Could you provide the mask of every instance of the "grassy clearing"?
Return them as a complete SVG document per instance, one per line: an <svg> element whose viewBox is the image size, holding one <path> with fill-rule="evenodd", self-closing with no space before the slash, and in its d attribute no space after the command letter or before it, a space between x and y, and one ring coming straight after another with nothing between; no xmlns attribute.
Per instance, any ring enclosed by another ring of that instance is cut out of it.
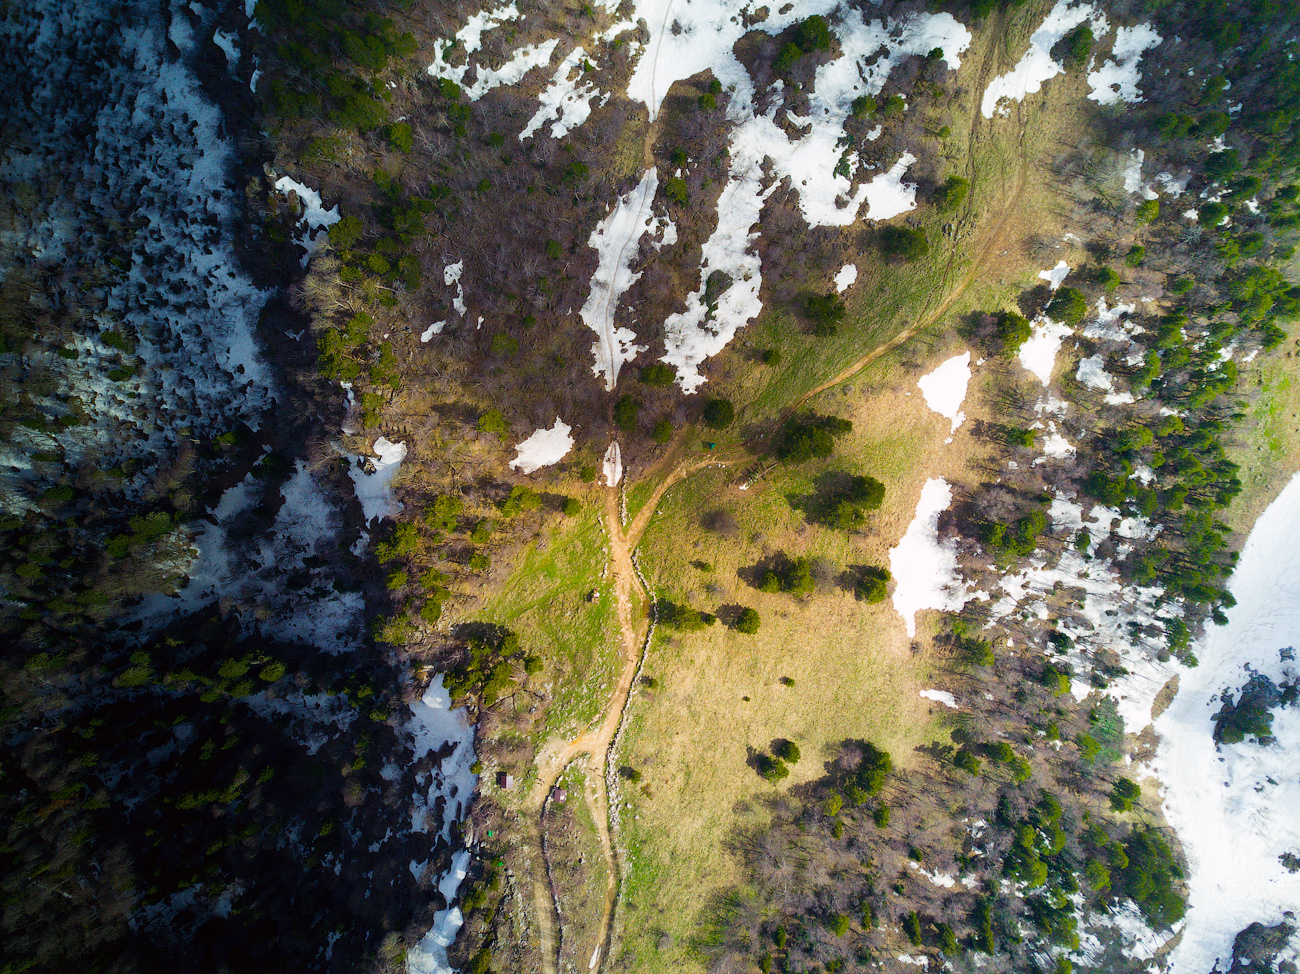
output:
<svg viewBox="0 0 1300 974"><path fill-rule="evenodd" d="M928 704L916 696L939 669L927 648L935 616L918 618L918 639L911 641L890 602L866 606L835 585L834 575L847 564L888 564L888 551L905 532L926 477L943 476L956 484L977 478L980 444L969 435L975 418L997 419L982 399L997 370L977 369L964 407L971 418L948 445L949 422L928 410L914 381L940 359L967 348L952 329L970 310L1009 308L1040 271L1063 258L1076 267L1084 258L1061 239L1070 226L1037 161L1057 149L1077 110L1066 107L1020 119L972 123L952 139L971 142L962 162L977 176L960 238L953 244L939 229L954 217L923 210L915 214L931 239L931 255L916 264L888 267L866 249L859 256L859 283L847 293L848 317L835 339L817 339L800 333L789 309L771 309L745 336L750 348L781 348L784 363L778 370L751 364L728 371L726 389L744 409L741 425L769 421L788 405L934 309L971 271L969 249L978 229L997 217L1023 150L1029 161L1018 205L985 254L989 262L931 327L808 403L810 408L851 418L855 427L829 462L791 471L779 467L745 493L729 487L726 473L706 470L667 493L640 547L646 574L661 593L709 611L731 604L755 607L763 620L758 636L744 636L719 625L697 634L670 637L662 629L648 657L646 673L657 685L640 688L621 759L644 774L642 789L626 789L623 838L631 866L623 906L623 947L635 971L698 971L704 966L693 948L712 898L741 879L727 843L740 829L766 821L766 801L822 774L839 741L868 738L889 750L902 768L923 760L914 748L942 733ZM877 477L886 483L886 500L864 532L852 537L807 524L785 497L805 492L816 474L830 467ZM825 560L833 569L808 601L756 591L736 574L765 555L778 550ZM746 761L778 738L796 740L805 756L779 788L763 782ZM705 529L701 520L715 510L725 510L735 526L727 534ZM1025 244L1033 231L1052 239L1033 248ZM1070 93L1064 90L1048 104L1066 106Z"/></svg>
<svg viewBox="0 0 1300 974"><path fill-rule="evenodd" d="M1225 513L1225 521L1244 535L1249 531L1260 514L1285 486L1295 472L1300 469L1300 373L1300 360L1291 353L1279 349L1261 356L1254 372L1244 372L1242 383L1244 389L1257 395L1246 409L1247 415L1240 426L1239 441L1231 451L1232 459L1242 467L1239 474L1243 484L1242 492Z"/></svg>
<svg viewBox="0 0 1300 974"><path fill-rule="evenodd" d="M545 819L551 874L558 900L562 935L560 940L562 969L585 970L597 942L606 888L606 865L598 834L585 798L587 775L585 762L576 762L567 767L557 783L556 792L565 792L563 801L553 796Z"/></svg>
<svg viewBox="0 0 1300 974"><path fill-rule="evenodd" d="M637 971L688 971L702 968L692 946L709 899L741 879L727 841L738 829L766 821L765 802L821 774L842 740L868 738L889 750L902 767L915 761L915 748L936 735L928 703L916 694L931 673L926 652L915 653L891 602L868 606L838 587L833 577L848 564L887 564L889 549L910 521L924 476L923 459L948 431L915 395L882 392L876 382L896 385L900 363L886 356L857 381L866 390L844 408L856 425L829 462L779 469L744 493L731 488L727 471L707 470L675 486L663 499L640 548L646 575L658 593L710 611L729 604L755 607L763 618L759 634L746 637L719 624L698 634L673 635L660 628L644 671L655 683L639 689L620 760L644 775L640 784L624 788L623 838L631 871L625 887L622 946ZM786 499L806 492L817 474L829 467L877 476L888 485L885 502L863 534L849 535L808 524ZM766 554L781 550L824 560L833 569L808 600L759 592L736 574ZM797 741L804 755L779 788L765 783L746 762L779 737ZM722 532L701 526L717 510L726 513Z"/></svg>
<svg viewBox="0 0 1300 974"><path fill-rule="evenodd" d="M613 588L603 579L607 545L596 513L593 509L568 524L559 525L546 540L531 543L504 584L477 615L482 620L507 626L518 633L523 647L542 656L552 703L535 745L557 735L567 738L577 734L600 714L619 669L618 635Z"/></svg>

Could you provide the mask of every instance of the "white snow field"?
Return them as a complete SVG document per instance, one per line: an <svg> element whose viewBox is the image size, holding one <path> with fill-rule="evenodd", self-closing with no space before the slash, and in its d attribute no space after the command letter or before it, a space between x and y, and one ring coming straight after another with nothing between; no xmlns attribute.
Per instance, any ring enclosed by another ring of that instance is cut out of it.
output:
<svg viewBox="0 0 1300 974"><path fill-rule="evenodd" d="M1215 748L1211 717L1218 711L1223 693L1235 693L1256 673L1278 682L1297 678L1294 649L1300 642L1300 479L1297 475L1266 510L1251 531L1229 586L1238 603L1227 611L1229 622L1224 628L1211 628L1196 650L1200 666L1180 672L1179 689L1170 707L1154 722L1161 739L1154 769L1163 785L1162 799L1166 815L1178 834L1189 859L1189 907L1183 937L1170 958L1172 974L1204 974L1218 961L1226 971L1236 933L1254 921L1275 924L1300 906L1300 873L1289 872L1278 858L1285 853L1300 854L1300 783L1295 756L1300 752L1300 709L1293 707L1274 710L1274 745L1245 742Z"/></svg>
<svg viewBox="0 0 1300 974"><path fill-rule="evenodd" d="M616 441L612 441L608 447L603 459L602 474L604 482L607 487L613 487L618 485L622 479L623 470L620 444Z"/></svg>
<svg viewBox="0 0 1300 974"><path fill-rule="evenodd" d="M622 196L606 218L595 227L587 244L597 251L599 259L587 300L580 313L583 322L599 336L591 348L595 359L593 374L603 377L606 391L615 389L621 366L634 358L648 346L634 344L637 335L628 328L619 328L614 321L621 296L640 278L640 272L631 272L631 263L639 256L640 242L644 235L657 229L658 223L653 216L652 207L658 184L656 169L650 168L636 188Z"/></svg>
<svg viewBox="0 0 1300 974"><path fill-rule="evenodd" d="M954 697L950 692L933 689L924 689L918 692L921 698L928 699L942 704L942 705L951 709L958 709L958 705Z"/></svg>
<svg viewBox="0 0 1300 974"><path fill-rule="evenodd" d="M1137 103L1144 100L1138 85L1140 78L1139 66L1142 53L1161 44L1162 38L1150 24L1142 24L1132 27L1118 27L1112 50L1112 60L1107 60L1096 70L1089 73L1087 79L1091 89L1088 98L1102 105L1116 104L1120 102Z"/></svg>
<svg viewBox="0 0 1300 974"><path fill-rule="evenodd" d="M1071 269L1065 260L1060 260L1053 268L1039 272L1038 278L1047 281L1051 290L1054 291L1060 286L1069 274Z"/></svg>
<svg viewBox="0 0 1300 974"><path fill-rule="evenodd" d="M968 351L947 360L917 382L930 409L951 420L951 432L955 432L967 418L961 410L971 375L970 364L970 352Z"/></svg>
<svg viewBox="0 0 1300 974"><path fill-rule="evenodd" d="M843 266L836 274L834 281L837 293L843 293L856 281L858 274L857 266L851 263Z"/></svg>
<svg viewBox="0 0 1300 974"><path fill-rule="evenodd" d="M1055 358L1063 339L1072 333L1068 326L1041 315L1034 319L1030 337L1021 345L1017 357L1023 367L1039 379L1043 386L1049 386L1055 365Z"/></svg>
<svg viewBox="0 0 1300 974"><path fill-rule="evenodd" d="M123 490L133 497L188 439L215 436L244 422L257 429L261 412L274 398L270 376L253 334L266 297L243 272L230 245L240 192L231 176L235 148L226 137L221 112L206 96L186 60L203 43L212 14L196 15L178 4L155 6L30 0L7 10L4 30L24 55L6 68L22 77L15 87L30 93L29 104L5 106L14 124L0 152L0 180L10 184L58 182L58 193L37 192L25 217L0 231L0 249L46 261L72 260L84 267L122 265L98 284L83 331L69 343L79 358L50 363L61 387L82 401L90 421L57 434L68 463L81 464L91 450L106 468L129 461L140 465ZM50 448L44 435L21 429L0 450L4 484L20 481L29 470L15 457ZM100 332L114 329L135 338L135 353L120 356L100 339ZM22 512L30 503L27 491L4 489L8 509ZM136 374L115 381L105 378L119 358L136 367ZM105 224L122 224L121 232L103 233ZM160 422L143 422L144 413L167 418ZM172 57L169 40L182 56Z"/></svg>
<svg viewBox="0 0 1300 974"><path fill-rule="evenodd" d="M327 238L326 230L341 219L338 204L326 210L319 192L287 176L281 176L274 186L291 200L296 198L303 208L299 232L295 237L295 242L306 251L301 259L301 265L305 268L310 259Z"/></svg>
<svg viewBox="0 0 1300 974"><path fill-rule="evenodd" d="M938 537L939 516L951 504L951 489L944 479L932 478L923 487L914 518L900 542L890 553L890 570L897 584L892 599L895 608L904 621L909 638L916 635L915 613L928 609L956 611L973 598L985 596L967 588L958 570L955 546L942 542Z"/></svg>
<svg viewBox="0 0 1300 974"><path fill-rule="evenodd" d="M676 368L681 389L692 394L705 380L698 367L728 344L738 330L760 314L761 265L752 248L762 207L773 189L785 179L797 194L803 219L811 226L850 226L865 212L867 219L884 220L915 208L915 187L904 179L915 158L904 152L878 172L841 144L854 98L878 93L895 65L908 56L924 56L938 47L947 66L956 69L972 38L968 29L949 14L911 13L895 20L869 19L862 10L819 0L773 8L756 0L738 6L718 0L640 0L628 16L594 38L576 37L539 97L539 107L520 134L522 140L538 137L547 122L553 138L561 138L588 119L597 90L598 65L587 71L591 50L644 22L650 40L629 42L629 51L636 59L626 91L628 99L645 105L652 121L672 85L707 70L722 84L730 133L730 172L718 202L715 228L703 248L698 289L688 297L685 309L664 321L664 362ZM620 365L644 349L631 329L612 325L618 299L633 282L641 230L635 217L638 205L647 211L658 186L651 172L596 230L591 243L601 254L583 318L600 336L595 372L612 390ZM818 66L804 116L787 109L785 89L779 82L760 94L732 48L752 28L775 35L808 16L835 12L839 56ZM531 68L549 64L558 47L552 40L516 49L501 67L490 70L476 58L484 33L523 16L514 4L476 14L450 41L442 42L427 73L462 84L472 100L496 86L518 84ZM676 241L670 225L655 249ZM706 283L715 282L705 302Z"/></svg>
<svg viewBox="0 0 1300 974"><path fill-rule="evenodd" d="M549 85L539 97L540 106L519 135L519 141L526 141L546 123L551 122L550 131L552 138L562 138L570 131L586 122L590 114L592 102L599 93L595 86L584 80L584 62L589 62L584 49L578 46L562 60Z"/></svg>
<svg viewBox="0 0 1300 974"><path fill-rule="evenodd" d="M359 457L353 457L348 472L363 510L364 521L369 525L376 520L392 516L403 508L393 499L390 485L407 453L406 443L394 443L381 436L376 441L373 447L374 459L365 460Z"/></svg>
<svg viewBox="0 0 1300 974"><path fill-rule="evenodd" d="M525 474L529 474L542 467L555 464L571 450L574 444L570 426L566 424L557 416L555 423L550 429L539 429L526 439L515 446L518 455L508 465Z"/></svg>
<svg viewBox="0 0 1300 974"><path fill-rule="evenodd" d="M1040 91L1043 83L1064 71L1063 66L1051 57L1050 51L1066 34L1085 21L1091 21L1094 36L1101 37L1107 28L1107 22L1103 14L1090 3L1072 5L1071 0L1058 0L1041 25L1031 36L1029 49L1013 70L994 79L984 93L981 109L984 118L992 118L997 111L1006 114L1010 110L998 104L1004 99L1022 101L1026 95Z"/></svg>

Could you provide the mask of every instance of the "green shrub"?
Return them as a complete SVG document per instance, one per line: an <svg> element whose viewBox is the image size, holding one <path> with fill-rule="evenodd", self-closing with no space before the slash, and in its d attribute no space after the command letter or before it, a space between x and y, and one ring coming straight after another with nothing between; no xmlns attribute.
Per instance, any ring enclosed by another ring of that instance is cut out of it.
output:
<svg viewBox="0 0 1300 974"><path fill-rule="evenodd" d="M774 348L770 348L763 351L760 355L760 359L765 365L772 366L776 366L780 364L782 360L782 355L779 349Z"/></svg>
<svg viewBox="0 0 1300 974"><path fill-rule="evenodd" d="M869 604L877 604L885 600L888 594L888 585L892 577L888 570L880 566L866 566L858 572L855 582L854 593L856 598Z"/></svg>
<svg viewBox="0 0 1300 974"><path fill-rule="evenodd" d="M995 323L995 331L1002 344L1002 351L1009 356L1014 356L1022 345L1030 336L1032 330L1030 322L1023 316L1013 311L1003 311L998 314Z"/></svg>
<svg viewBox="0 0 1300 974"><path fill-rule="evenodd" d="M705 425L712 429L722 429L730 425L734 421L735 415L734 405L728 400L719 398L713 398L706 401L703 408L702 419Z"/></svg>
<svg viewBox="0 0 1300 974"><path fill-rule="evenodd" d="M826 50L831 47L832 39L827 19L820 15L813 15L803 20L797 25L794 36L794 41L803 52L810 52L821 50Z"/></svg>
<svg viewBox="0 0 1300 974"><path fill-rule="evenodd" d="M1087 301L1081 291L1071 287L1065 287L1058 290L1056 294L1044 309L1046 315L1054 320L1073 327L1077 326L1087 314L1088 306Z"/></svg>
<svg viewBox="0 0 1300 974"><path fill-rule="evenodd" d="M835 334L839 323L845 317L846 311L845 305L835 292L828 292L823 295L809 295L805 301L805 313L814 326L814 334L820 337L827 337Z"/></svg>
<svg viewBox="0 0 1300 974"><path fill-rule="evenodd" d="M526 512L535 510L541 506L542 498L537 492L526 486L516 485L512 489L510 494L497 505L503 515L510 517Z"/></svg>
<svg viewBox="0 0 1300 974"><path fill-rule="evenodd" d="M879 829L883 829L889 826L891 818L891 807L886 804L881 804L873 810L872 817L874 825Z"/></svg>
<svg viewBox="0 0 1300 974"><path fill-rule="evenodd" d="M876 113L877 109L877 103L874 97L863 95L855 98L852 103L851 107L851 111L854 118L868 118Z"/></svg>
<svg viewBox="0 0 1300 974"><path fill-rule="evenodd" d="M614 421L617 427L625 432L633 432L636 426L640 403L629 395L625 394L618 399L614 405L613 414Z"/></svg>
<svg viewBox="0 0 1300 974"><path fill-rule="evenodd" d="M679 206L685 206L688 200L689 196L688 190L685 182L682 178L675 176L669 178L665 185L665 194L669 200Z"/></svg>
<svg viewBox="0 0 1300 974"><path fill-rule="evenodd" d="M926 255L929 250L928 240L922 231L908 227L889 225L880 232L880 243L883 253L892 259L910 262Z"/></svg>
<svg viewBox="0 0 1300 974"><path fill-rule="evenodd" d="M413 148L412 130L410 124L403 122L389 124L387 131L387 137L390 144L399 151L405 153L411 152Z"/></svg>
<svg viewBox="0 0 1300 974"><path fill-rule="evenodd" d="M958 768L972 775L977 775L980 773L981 763L974 753L962 747L955 754L953 760L954 765Z"/></svg>
<svg viewBox="0 0 1300 974"><path fill-rule="evenodd" d="M376 557L381 563L408 556L415 553L419 545L419 533L413 524L403 523L395 526L394 530L387 539L377 544L375 550Z"/></svg>
<svg viewBox="0 0 1300 974"><path fill-rule="evenodd" d="M668 387L674 382L675 372L669 365L659 362L640 369L639 378L642 383L655 387Z"/></svg>
<svg viewBox="0 0 1300 974"><path fill-rule="evenodd" d="M655 602L656 618L660 624L670 629L686 632L695 632L703 629L709 624L705 614L688 606L682 605L664 599L660 599Z"/></svg>
<svg viewBox="0 0 1300 974"><path fill-rule="evenodd" d="M1138 205L1135 214L1138 224L1149 224L1159 217L1160 209L1160 204L1158 199L1147 199Z"/></svg>
<svg viewBox="0 0 1300 974"><path fill-rule="evenodd" d="M1125 256L1125 263L1130 267L1137 268L1145 261L1145 248L1141 245L1134 245Z"/></svg>
<svg viewBox="0 0 1300 974"><path fill-rule="evenodd" d="M502 413L495 409L490 409L481 414L477 422L477 428L483 432L505 435L508 433L508 427Z"/></svg>
<svg viewBox="0 0 1300 974"><path fill-rule="evenodd" d="M671 422L666 416L657 421L651 433L652 438L656 443L665 444L671 440L673 433L673 427Z"/></svg>
<svg viewBox="0 0 1300 974"><path fill-rule="evenodd" d="M1141 787L1130 779L1120 778L1113 785L1110 796L1111 808L1118 812L1132 811L1135 801L1141 796Z"/></svg>
<svg viewBox="0 0 1300 974"><path fill-rule="evenodd" d="M1117 272L1112 268L1103 264L1097 271L1095 277L1096 282L1100 284L1109 292L1113 291L1121 284L1121 279Z"/></svg>
<svg viewBox="0 0 1300 974"><path fill-rule="evenodd" d="M804 414L788 418L782 427L775 445L775 453L778 459L787 462L803 462L814 458L823 459L830 456L833 451L835 439L850 432L852 428L852 422L838 417Z"/></svg>
<svg viewBox="0 0 1300 974"><path fill-rule="evenodd" d="M903 925L906 934L910 942L915 946L921 946L922 942L922 923L918 912L913 910L905 917Z"/></svg>
<svg viewBox="0 0 1300 974"><path fill-rule="evenodd" d="M566 516L571 517L575 516L581 512L582 508L581 502L576 498L570 497L566 497L562 506L562 511Z"/></svg>
<svg viewBox="0 0 1300 974"><path fill-rule="evenodd" d="M970 186L969 181L956 175L950 175L935 191L933 198L936 206L943 211L951 211L960 206L967 198Z"/></svg>
<svg viewBox="0 0 1300 974"><path fill-rule="evenodd" d="M773 751L776 757L790 764L794 764L798 762L802 756L799 748L795 742L783 739L774 746Z"/></svg>
<svg viewBox="0 0 1300 974"><path fill-rule="evenodd" d="M460 497L449 495L436 495L432 500L425 514L425 522L428 527L436 530L450 532L457 529L459 516L463 513L464 505Z"/></svg>
<svg viewBox="0 0 1300 974"><path fill-rule="evenodd" d="M1053 50L1067 68L1073 68L1081 66L1085 63L1095 41L1090 21L1085 21L1067 33L1058 43Z"/></svg>

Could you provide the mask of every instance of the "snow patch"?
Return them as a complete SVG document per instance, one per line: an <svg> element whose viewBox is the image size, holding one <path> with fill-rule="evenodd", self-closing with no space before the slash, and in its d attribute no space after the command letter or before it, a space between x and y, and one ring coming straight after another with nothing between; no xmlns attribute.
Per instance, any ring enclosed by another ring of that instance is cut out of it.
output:
<svg viewBox="0 0 1300 974"><path fill-rule="evenodd" d="M856 280L858 275L858 270L856 265L850 263L843 266L836 274L834 281L837 293L842 293L848 289Z"/></svg>
<svg viewBox="0 0 1300 974"><path fill-rule="evenodd" d="M613 441L608 447L603 460L603 476L606 487L616 487L622 478L623 472L620 447L617 441Z"/></svg>
<svg viewBox="0 0 1300 974"><path fill-rule="evenodd" d="M402 509L402 505L396 503L392 496L390 485L407 453L406 443L400 442L394 443L381 436L376 441L372 449L376 459L365 459L353 457L348 472L354 484L354 489L362 507L364 520L368 524L379 518L391 517Z"/></svg>
<svg viewBox="0 0 1300 974"><path fill-rule="evenodd" d="M951 432L955 432L964 422L965 414L960 409L965 397L971 373L969 365L971 355L969 351L947 360L934 370L920 379L917 383L930 409L951 420Z"/></svg>
<svg viewBox="0 0 1300 974"><path fill-rule="evenodd" d="M1054 368L1056 355L1062 341L1071 331L1070 327L1040 315L1034 320L1030 337L1021 345L1017 357L1023 367L1038 378L1044 387L1049 386Z"/></svg>
<svg viewBox="0 0 1300 974"><path fill-rule="evenodd" d="M1051 58L1051 50L1067 33L1086 20L1091 20L1094 35L1099 36L1108 28L1104 15L1089 3L1071 6L1070 0L1059 0L1031 37L1029 49L1013 70L994 79L984 93L981 109L985 119L992 118L1003 98L1021 102L1028 94L1039 92L1043 83L1064 71L1063 66Z"/></svg>
<svg viewBox="0 0 1300 974"><path fill-rule="evenodd" d="M952 494L949 486L943 479L931 478L924 485L914 518L900 542L890 551L890 570L896 581L892 603L904 621L909 637L916 636L915 615L926 608L957 612L969 599L985 595L967 589L958 571L955 544L942 542L938 536L939 515L951 504Z"/></svg>
<svg viewBox="0 0 1300 974"><path fill-rule="evenodd" d="M1130 27L1118 27L1112 51L1113 60L1107 60L1095 71L1089 73L1087 79L1092 91L1087 97L1101 105L1112 105L1120 102L1137 103L1144 100L1138 86L1140 75L1139 63L1143 53L1161 43L1162 37L1148 23Z"/></svg>
<svg viewBox="0 0 1300 974"><path fill-rule="evenodd" d="M628 328L619 328L615 323L616 308L622 296L642 275L631 272L631 265L639 255L641 237L655 225L651 209L658 185L656 169L652 168L644 176L636 188L623 196L607 217L595 227L587 244L598 252L598 265L592 280L588 298L580 313L582 320L599 338L591 347L595 358L593 373L604 378L605 390L613 391L622 365L632 360L648 347L634 344L637 335Z"/></svg>
<svg viewBox="0 0 1300 974"><path fill-rule="evenodd" d="M557 416L555 423L551 429L539 429L528 438L516 445L517 455L515 459L509 462L509 466L525 474L530 474L541 467L555 464L572 450L574 442L570 426L566 424Z"/></svg>
<svg viewBox="0 0 1300 974"><path fill-rule="evenodd" d="M291 200L296 196L304 210L300 220L301 229L295 238L295 243L304 248L305 252L301 259L301 266L306 267L311 257L328 238L321 236L321 232L341 220L338 204L326 211L319 192L287 176L283 176L276 180L275 188Z"/></svg>
<svg viewBox="0 0 1300 974"><path fill-rule="evenodd" d="M933 689L924 689L919 692L920 697L938 702L951 709L959 709L956 701L952 694L946 691L942 691Z"/></svg>
<svg viewBox="0 0 1300 974"><path fill-rule="evenodd" d="M1039 271L1038 278L1047 281L1051 290L1054 291L1061 285L1070 272L1071 268L1064 260L1060 260L1056 266L1049 270Z"/></svg>

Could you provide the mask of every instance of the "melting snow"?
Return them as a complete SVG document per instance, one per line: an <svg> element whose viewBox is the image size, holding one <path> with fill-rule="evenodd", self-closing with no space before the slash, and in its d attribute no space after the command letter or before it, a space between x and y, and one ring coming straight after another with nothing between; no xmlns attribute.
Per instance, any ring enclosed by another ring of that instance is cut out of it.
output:
<svg viewBox="0 0 1300 974"><path fill-rule="evenodd" d="M1086 20L1091 20L1094 35L1099 36L1106 30L1107 24L1104 16L1089 3L1071 7L1070 0L1058 0L1042 24L1031 37L1029 49L1013 70L994 79L983 94L982 113L985 118L992 118L1002 98L1022 101L1026 95L1040 91L1042 83L1063 72L1064 68L1050 56L1051 50L1067 33Z"/></svg>
<svg viewBox="0 0 1300 974"><path fill-rule="evenodd" d="M1134 27L1118 27L1112 53L1113 60L1108 60L1095 71L1090 73L1087 80L1092 90L1087 97L1103 105L1111 105L1119 102L1134 103L1144 101L1138 86L1140 78L1139 63L1144 52L1158 45L1163 38L1148 24L1141 24Z"/></svg>
<svg viewBox="0 0 1300 974"><path fill-rule="evenodd" d="M1077 380L1091 388L1106 392L1105 400L1108 404L1115 405L1131 403L1137 400L1130 392L1115 393L1113 377L1105 371L1105 356L1099 353L1080 360L1076 376Z"/></svg>
<svg viewBox="0 0 1300 974"><path fill-rule="evenodd" d="M1025 369L1035 375L1044 386L1049 386L1054 368L1056 354L1064 337L1071 333L1070 327L1040 315L1034 322L1030 337L1021 346L1018 353L1018 359Z"/></svg>
<svg viewBox="0 0 1300 974"><path fill-rule="evenodd" d="M348 471L362 507L364 519L368 525L376 518L390 517L403 508L393 500L390 485L407 453L406 443L394 443L381 436L374 443L373 452L377 460L365 461L355 457Z"/></svg>
<svg viewBox="0 0 1300 974"><path fill-rule="evenodd" d="M1153 189L1143 183L1141 176L1145 155L1144 150L1138 149L1133 149L1123 172L1125 192L1131 194L1140 192L1145 199L1156 199L1158 195Z"/></svg>
<svg viewBox="0 0 1300 974"><path fill-rule="evenodd" d="M835 288L838 293L842 293L856 281L858 274L858 270L855 264L845 264L837 273L834 279Z"/></svg>
<svg viewBox="0 0 1300 974"><path fill-rule="evenodd" d="M464 268L464 261L462 260L446 266L444 272L444 284L449 287L455 283L458 292L453 300L453 306L458 313L463 316L466 311L463 286L460 281Z"/></svg>
<svg viewBox="0 0 1300 974"><path fill-rule="evenodd" d="M971 371L969 366L970 351L947 360L933 371L920 379L917 383L930 409L948 418L951 422L951 432L955 432L964 422L965 414L959 410L965 398Z"/></svg>
<svg viewBox="0 0 1300 974"><path fill-rule="evenodd" d="M447 322L441 321L430 324L421 334L420 339L422 343L427 343L436 335L441 333Z"/></svg>
<svg viewBox="0 0 1300 974"><path fill-rule="evenodd" d="M509 466L525 474L530 474L541 467L555 464L571 450L574 443L570 426L566 424L557 416L554 426L549 429L539 429L525 440L516 445L517 455L515 459L509 462Z"/></svg>
<svg viewBox="0 0 1300 974"><path fill-rule="evenodd" d="M582 47L577 47L560 63L550 84L539 96L540 106L520 134L519 139L523 141L530 137L547 121L552 121L550 130L553 138L561 138L574 128L583 124L590 115L592 101L600 93L593 85L583 82L584 66L587 57Z"/></svg>
<svg viewBox="0 0 1300 974"><path fill-rule="evenodd" d="M909 637L916 636L915 616L917 612L927 609L956 611L972 598L984 596L966 588L958 572L955 545L941 542L938 536L939 515L950 505L952 497L949 485L943 479L931 478L923 487L916 514L902 539L890 553L890 570L896 581L892 604L904 621Z"/></svg>
<svg viewBox="0 0 1300 974"><path fill-rule="evenodd" d="M1063 282L1070 272L1070 267L1064 260L1060 260L1056 266L1049 270L1039 271L1038 278L1047 281L1052 291L1056 290Z"/></svg>
<svg viewBox="0 0 1300 974"><path fill-rule="evenodd" d="M607 487L614 487L621 481L623 472L620 447L617 441L613 441L608 447L603 460L603 478Z"/></svg>
<svg viewBox="0 0 1300 974"><path fill-rule="evenodd" d="M637 335L629 329L616 327L615 318L618 304L622 296L641 276L631 271L631 264L638 257L640 240L655 224L651 210L658 184L656 170L652 168L646 173L637 187L622 197L607 217L595 227L587 244L598 252L599 261L587 300L580 313L583 321L599 338L591 347L596 360L592 373L604 377L605 390L614 390L622 364L633 359L647 347L634 344Z"/></svg>
<svg viewBox="0 0 1300 974"><path fill-rule="evenodd" d="M919 692L920 697L938 702L951 709L958 709L958 705L952 694L946 691L942 691L933 689L924 689Z"/></svg>
<svg viewBox="0 0 1300 974"><path fill-rule="evenodd" d="M1172 957L1172 969L1179 972L1208 971L1218 958L1226 967L1236 933L1254 921L1275 924L1300 903L1300 873L1289 873L1278 859L1284 853L1300 854L1300 785L1294 757L1300 747L1300 708L1277 709L1272 723L1276 744L1244 743L1214 747L1211 718L1225 692L1235 693L1256 672L1277 682L1295 678L1295 666L1282 651L1300 645L1300 477L1295 476L1251 530L1229 587L1238 604L1228 610L1228 626L1211 629L1196 650L1200 666L1180 673L1179 691L1170 706L1154 724L1161 738L1155 769L1164 786L1163 805L1187 852L1190 867L1188 924Z"/></svg>
<svg viewBox="0 0 1300 974"><path fill-rule="evenodd" d="M292 199L291 193L296 195L304 209L301 219L302 228L294 241L307 252L301 257L301 264L304 268L311 257L326 239L321 236L321 231L336 223L341 219L337 205L327 210L325 209L319 192L284 175L275 182L276 188Z"/></svg>
<svg viewBox="0 0 1300 974"><path fill-rule="evenodd" d="M423 939L408 951L406 957L406 974L456 974L447 961L447 950L463 923L463 917L459 908L454 906L436 913L433 926ZM440 881L438 888L446 903L452 902L461 883L467 874L470 854L468 849L462 849L453 855L451 869Z"/></svg>

